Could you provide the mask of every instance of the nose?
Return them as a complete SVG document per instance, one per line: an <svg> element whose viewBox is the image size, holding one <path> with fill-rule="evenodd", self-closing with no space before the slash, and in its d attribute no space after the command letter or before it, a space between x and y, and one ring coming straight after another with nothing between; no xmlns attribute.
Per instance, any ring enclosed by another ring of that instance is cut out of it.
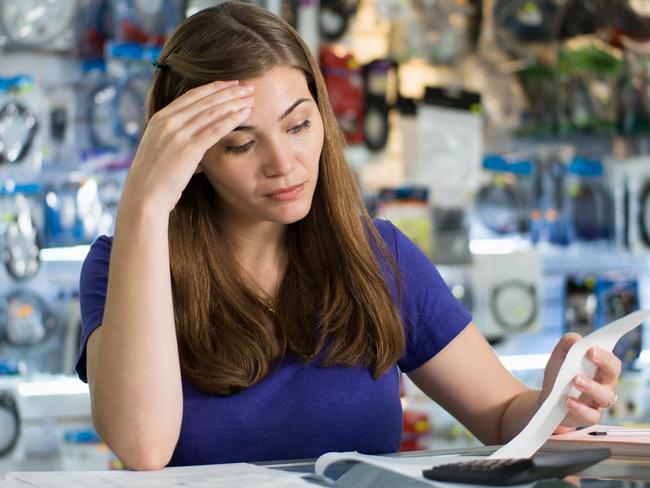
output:
<svg viewBox="0 0 650 488"><path fill-rule="evenodd" d="M269 142L265 152L265 157L263 169L265 177L283 176L289 174L293 169L295 164L292 157L292 153L289 145L282 141L276 139Z"/></svg>

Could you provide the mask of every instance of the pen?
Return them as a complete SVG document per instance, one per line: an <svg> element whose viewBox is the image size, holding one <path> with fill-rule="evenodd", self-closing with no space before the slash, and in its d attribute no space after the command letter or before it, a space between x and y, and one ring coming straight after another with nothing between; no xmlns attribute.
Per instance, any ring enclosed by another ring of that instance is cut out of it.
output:
<svg viewBox="0 0 650 488"><path fill-rule="evenodd" d="M650 429L609 429L606 431L594 431L588 432L588 435L595 436L615 436L638 435L650 435Z"/></svg>

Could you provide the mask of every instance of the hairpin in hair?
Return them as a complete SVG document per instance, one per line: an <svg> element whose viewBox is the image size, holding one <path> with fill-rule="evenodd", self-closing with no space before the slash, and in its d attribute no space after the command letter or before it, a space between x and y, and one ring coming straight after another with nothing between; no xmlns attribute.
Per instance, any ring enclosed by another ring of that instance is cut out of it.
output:
<svg viewBox="0 0 650 488"><path fill-rule="evenodd" d="M168 65L164 63L160 63L156 60L154 60L153 59L152 64L156 69L157 70L162 70L168 67Z"/></svg>

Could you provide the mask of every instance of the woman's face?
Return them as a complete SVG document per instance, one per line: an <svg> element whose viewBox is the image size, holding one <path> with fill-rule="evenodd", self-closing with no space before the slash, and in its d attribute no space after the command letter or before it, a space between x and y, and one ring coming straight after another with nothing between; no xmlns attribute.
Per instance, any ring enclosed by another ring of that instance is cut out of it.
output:
<svg viewBox="0 0 650 488"><path fill-rule="evenodd" d="M290 67L276 67L259 77L239 82L254 85L254 104L249 118L209 150L204 157L201 168L218 194L221 216L231 222L252 224L264 221L287 224L300 220L308 214L318 177L319 162L324 136L322 120L316 103L309 91L304 73Z"/></svg>

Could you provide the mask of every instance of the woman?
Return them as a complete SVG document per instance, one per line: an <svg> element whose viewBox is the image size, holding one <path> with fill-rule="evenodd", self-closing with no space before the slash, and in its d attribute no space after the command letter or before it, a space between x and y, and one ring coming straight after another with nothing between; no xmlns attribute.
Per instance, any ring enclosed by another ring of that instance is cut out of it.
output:
<svg viewBox="0 0 650 488"><path fill-rule="evenodd" d="M93 421L100 435L129 468L149 470L174 465L314 457L327 451L344 450L378 453L398 450L402 428L398 370L406 372L428 395L451 412L485 443L505 443L524 426L548 393L574 335L562 340L550 358L543 391L530 391L505 370L425 256L390 223L369 219L342 154L343 144L318 67L297 33L288 24L259 7L227 2L193 15L174 32L162 51L147 103L147 125L124 187L113 238L101 237L94 243L83 267L80 283L83 333L77 371L90 385ZM567 402L569 411L562 428L598 421L601 408L611 404L620 366L611 352L593 350L593 360L600 368L595 382L586 378L581 401Z"/></svg>

